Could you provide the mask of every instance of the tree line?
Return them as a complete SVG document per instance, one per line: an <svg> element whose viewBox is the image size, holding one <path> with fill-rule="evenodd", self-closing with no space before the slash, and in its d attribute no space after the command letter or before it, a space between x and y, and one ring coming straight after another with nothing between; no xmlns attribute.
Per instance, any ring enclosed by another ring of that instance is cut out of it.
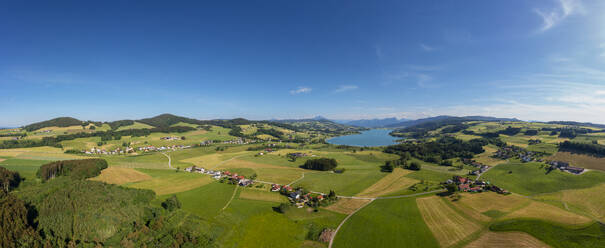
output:
<svg viewBox="0 0 605 248"><path fill-rule="evenodd" d="M603 145L591 143L586 143L567 141L565 141L559 144L559 150L562 151L568 151L588 154L601 157L605 155L605 146Z"/></svg>

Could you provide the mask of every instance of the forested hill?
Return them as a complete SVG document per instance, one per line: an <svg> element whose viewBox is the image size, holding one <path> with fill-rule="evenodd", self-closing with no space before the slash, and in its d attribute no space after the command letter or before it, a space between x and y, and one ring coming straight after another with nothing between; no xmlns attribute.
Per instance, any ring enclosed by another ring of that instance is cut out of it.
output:
<svg viewBox="0 0 605 248"><path fill-rule="evenodd" d="M167 127L181 122L185 123L194 124L199 124L197 125L206 124L202 121L190 118L178 116L170 114L162 114L151 118L147 118L138 120L138 122L139 122L150 125L156 127Z"/></svg>
<svg viewBox="0 0 605 248"><path fill-rule="evenodd" d="M28 131L32 131L48 127L66 127L71 126L80 125L84 124L84 122L74 118L70 117L60 117L53 119L49 120L35 123L25 126L23 128Z"/></svg>

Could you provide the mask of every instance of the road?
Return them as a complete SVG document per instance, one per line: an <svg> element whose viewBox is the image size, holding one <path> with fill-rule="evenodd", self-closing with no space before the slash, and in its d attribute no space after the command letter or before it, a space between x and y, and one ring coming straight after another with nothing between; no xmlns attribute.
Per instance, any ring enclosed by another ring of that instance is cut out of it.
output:
<svg viewBox="0 0 605 248"><path fill-rule="evenodd" d="M171 166L171 157L167 154L163 152L161 153L168 158L168 165L170 169L176 169Z"/></svg>

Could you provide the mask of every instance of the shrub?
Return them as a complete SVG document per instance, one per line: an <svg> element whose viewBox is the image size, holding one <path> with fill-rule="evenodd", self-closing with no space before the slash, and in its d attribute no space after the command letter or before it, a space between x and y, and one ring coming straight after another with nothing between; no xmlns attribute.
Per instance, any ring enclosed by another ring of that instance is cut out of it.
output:
<svg viewBox="0 0 605 248"><path fill-rule="evenodd" d="M168 198L163 202L162 201L161 206L165 209L169 211L173 211L181 208L181 204L176 195L172 195L172 196Z"/></svg>

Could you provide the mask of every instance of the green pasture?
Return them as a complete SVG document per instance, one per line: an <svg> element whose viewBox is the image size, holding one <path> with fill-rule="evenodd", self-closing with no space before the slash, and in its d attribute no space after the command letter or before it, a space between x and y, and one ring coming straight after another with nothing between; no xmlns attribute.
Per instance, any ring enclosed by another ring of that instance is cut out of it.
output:
<svg viewBox="0 0 605 248"><path fill-rule="evenodd" d="M425 223L417 206L415 198L400 198L398 199L376 200L369 205L359 211L348 220L341 228L337 234L334 241L334 247L420 247L424 248L440 246Z"/></svg>
<svg viewBox="0 0 605 248"><path fill-rule="evenodd" d="M554 170L549 173L546 172L547 165L540 163L510 163L499 165L491 169L483 175L482 179L490 182L493 184L515 193L526 195L532 195L544 193L549 193L567 189L572 189L589 188L605 181L605 173L597 171L589 171L580 175L576 175L565 172Z"/></svg>

